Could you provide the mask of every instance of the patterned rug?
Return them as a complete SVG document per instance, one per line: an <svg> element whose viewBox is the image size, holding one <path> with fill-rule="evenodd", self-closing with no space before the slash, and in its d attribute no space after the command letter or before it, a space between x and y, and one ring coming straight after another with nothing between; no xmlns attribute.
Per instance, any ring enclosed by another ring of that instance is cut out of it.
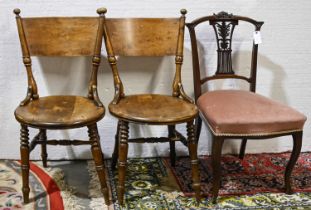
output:
<svg viewBox="0 0 311 210"><path fill-rule="evenodd" d="M192 196L191 183L191 175L189 158L185 157L177 159L175 168L170 167L169 158L157 158L129 159L126 186L126 206L122 208L115 202L109 206L105 206L103 197L100 191L99 184L93 161L50 161L49 164L54 166L46 169L42 167L40 162L32 162L30 174L31 202L27 206L22 205L20 166L18 161L12 161L4 160L0 161L0 210L21 209L49 209L54 210L73 209L169 209L311 209L311 153L302 153L294 170L292 178L293 187L296 193L292 195L283 194L283 172L289 157L289 153L280 153L278 154L256 154L246 155L243 161L232 155L225 155L222 159L222 171L223 177L218 202L215 206L209 201L212 177L210 159L207 155L200 157L200 163L202 190L205 197L198 206ZM117 172L110 169L110 160L106 160L107 172L110 182L112 200L116 201Z"/></svg>

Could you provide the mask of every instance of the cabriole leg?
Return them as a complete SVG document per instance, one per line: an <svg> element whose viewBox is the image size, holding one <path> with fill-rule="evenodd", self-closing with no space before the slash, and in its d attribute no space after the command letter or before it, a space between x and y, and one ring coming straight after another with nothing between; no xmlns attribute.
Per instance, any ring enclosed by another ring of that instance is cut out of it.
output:
<svg viewBox="0 0 311 210"><path fill-rule="evenodd" d="M287 165L285 173L285 191L288 195L289 194L293 193L291 186L291 182L290 180L292 171L297 161L301 150L302 144L302 137L303 131L295 133L292 135L293 139L293 148L290 159Z"/></svg>

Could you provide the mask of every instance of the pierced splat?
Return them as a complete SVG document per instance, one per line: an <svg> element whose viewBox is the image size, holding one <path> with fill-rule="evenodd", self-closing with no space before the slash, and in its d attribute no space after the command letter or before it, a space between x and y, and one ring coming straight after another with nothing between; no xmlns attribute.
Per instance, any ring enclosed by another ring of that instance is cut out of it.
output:
<svg viewBox="0 0 311 210"><path fill-rule="evenodd" d="M210 25L212 25L214 29L217 41L217 48L218 46L217 53L218 54L217 69L216 74L234 74L234 72L232 68L232 61L231 56L232 48L231 50L232 36L233 32L236 25L238 25L238 20L236 20L232 19L233 14L229 14L225 12L221 12L217 14L212 15L214 16L213 20L210 21Z"/></svg>

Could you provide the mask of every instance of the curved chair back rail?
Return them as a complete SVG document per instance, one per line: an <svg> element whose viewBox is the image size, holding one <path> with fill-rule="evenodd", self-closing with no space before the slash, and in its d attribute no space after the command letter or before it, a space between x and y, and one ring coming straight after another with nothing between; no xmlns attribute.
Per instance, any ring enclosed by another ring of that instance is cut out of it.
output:
<svg viewBox="0 0 311 210"><path fill-rule="evenodd" d="M106 24L109 31L110 38L113 45L113 51L115 55L128 56L157 56L174 55L176 54L178 37L179 29L179 24L180 22L178 18L114 18L106 19Z"/></svg>
<svg viewBox="0 0 311 210"><path fill-rule="evenodd" d="M44 18L22 18L22 27L26 38L26 42L30 55L35 56L92 56L94 52L99 24L99 19L95 17L48 17Z"/></svg>
<svg viewBox="0 0 311 210"><path fill-rule="evenodd" d="M256 88L257 55L258 51L258 44L253 43L251 66L250 73L249 77L242 76L235 73L232 67L232 59L231 57L232 51L231 47L232 43L232 36L234 32L235 27L239 24L240 21L246 22L253 25L255 31L260 31L261 27L264 23L247 17L233 15L225 12L221 12L211 16L207 16L199 18L191 22L186 24L189 30L190 34L192 50L193 60L193 68L195 97L196 101L202 92L201 85L208 81L218 79L241 79L247 81L250 85L250 90L255 92ZM200 73L199 54L198 56L197 40L195 31L195 27L206 22L212 26L214 30L217 42L217 69L214 75L201 78Z"/></svg>

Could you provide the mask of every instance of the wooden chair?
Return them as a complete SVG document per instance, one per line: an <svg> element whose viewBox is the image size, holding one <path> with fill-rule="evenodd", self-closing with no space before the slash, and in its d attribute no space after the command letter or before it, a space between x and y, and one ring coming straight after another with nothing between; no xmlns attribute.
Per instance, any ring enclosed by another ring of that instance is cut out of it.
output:
<svg viewBox="0 0 311 210"><path fill-rule="evenodd" d="M175 150L174 152L175 141L182 141L188 146L191 160L193 185L193 188L196 194L196 198L199 199L200 187L197 153L197 142L195 138L193 121L198 114L197 108L189 97L184 92L181 80L181 69L183 58L183 49L185 18L186 10L181 10L182 17L178 18L140 18L106 19L105 21L104 34L108 60L112 69L115 88L115 96L109 107L110 113L118 119L117 133L115 140L115 147L113 155L112 167L114 168L118 158L118 199L120 204L123 204L125 178L128 148L128 143L161 142L170 142L172 162L174 166ZM116 55L125 56L160 56L175 55L176 71L173 83L173 91L172 96L155 94L125 95L124 88L118 73ZM129 128L128 123L146 124L151 125L168 125L168 137L128 139ZM187 139L175 130L175 124L186 123L187 127L188 135Z"/></svg>
<svg viewBox="0 0 311 210"><path fill-rule="evenodd" d="M221 170L220 166L221 156L221 151L224 140L231 139L242 139L239 157L243 159L246 147L247 139L265 139L288 135L293 135L293 150L285 172L285 183L286 193L291 193L290 176L301 150L303 126L306 119L304 115L287 106L255 93L256 87L257 56L258 48L258 44L253 44L250 73L250 77L236 75L232 68L231 51L232 35L235 28L241 20L251 24L255 27L255 31L259 31L263 23L254 20L247 17L237 16L223 12L210 16L206 16L195 20L187 24L191 37L194 81L195 97L196 103L200 111L200 117L196 119L196 134L198 140L200 135L202 118L212 134L212 157L213 179L213 190L212 188L213 201L215 204L221 183ZM218 61L215 75L201 78L197 41L195 30L196 26L207 22L212 26L216 35ZM249 83L251 91L233 90L221 90L209 91L202 94L201 86L209 81L219 79L240 79Z"/></svg>
<svg viewBox="0 0 311 210"><path fill-rule="evenodd" d="M107 10L103 8L96 10L100 17L53 17L31 18L21 18L20 13L20 9L15 9L16 19L23 57L23 62L27 70L28 82L27 96L20 104L15 111L15 118L21 125L20 137L21 141L21 164L23 183L22 190L25 204L29 202L29 155L36 145L41 144L41 154L43 162L43 166L47 167L47 145L83 145L90 144L105 201L107 204L109 199L104 169L105 169L96 122L104 117L105 111L104 107L99 98L97 92L97 73L100 62L100 56L102 43L104 14ZM43 97L39 97L36 83L32 73L31 60L31 56L93 56L92 63L92 70L88 93L88 97L63 95L62 96L56 95ZM77 140L47 140L46 130L81 128L85 126L88 127L89 141ZM28 127L39 129L39 132L29 144L29 134Z"/></svg>

